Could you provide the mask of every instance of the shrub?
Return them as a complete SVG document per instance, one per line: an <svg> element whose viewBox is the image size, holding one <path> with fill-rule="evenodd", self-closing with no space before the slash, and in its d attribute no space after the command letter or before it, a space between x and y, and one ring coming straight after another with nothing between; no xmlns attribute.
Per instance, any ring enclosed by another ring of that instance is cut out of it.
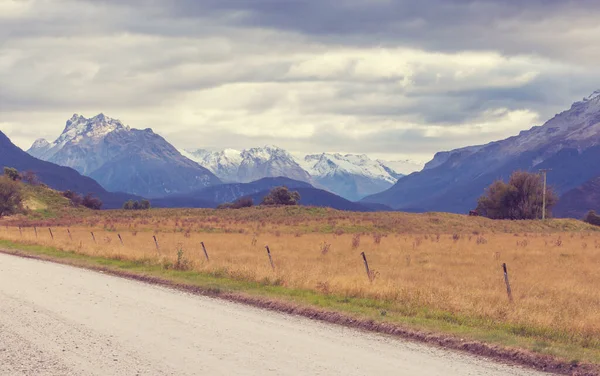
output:
<svg viewBox="0 0 600 376"><path fill-rule="evenodd" d="M125 210L146 210L150 209L151 205L149 201L147 200L136 201L132 200L127 200L129 201L125 202L122 208Z"/></svg>
<svg viewBox="0 0 600 376"><path fill-rule="evenodd" d="M521 171L517 171L512 174L508 183L498 180L491 184L486 190L485 194L478 199L478 205L476 211L479 214L492 219L537 219L542 217L543 199L543 182L540 175ZM552 189L546 188L546 217L550 218L552 207L557 203L558 198Z"/></svg>
<svg viewBox="0 0 600 376"><path fill-rule="evenodd" d="M297 191L291 192L285 185L280 187L276 187L271 190L268 195L263 198L261 205L298 205L300 199L300 195Z"/></svg>
<svg viewBox="0 0 600 376"><path fill-rule="evenodd" d="M255 206L254 205L254 203L251 197L243 197L236 200L232 203L224 203L217 206L217 209L238 209Z"/></svg>
<svg viewBox="0 0 600 376"><path fill-rule="evenodd" d="M4 177L0 177L0 217L8 215L15 214L23 210L22 203L23 199L19 185L19 184L7 176L2 176Z"/></svg>
<svg viewBox="0 0 600 376"><path fill-rule="evenodd" d="M13 181L17 181L21 180L21 176L19 173L17 169L9 167L4 167L4 176Z"/></svg>
<svg viewBox="0 0 600 376"><path fill-rule="evenodd" d="M590 210L586 215L584 219L584 221L588 223L593 225L600 226L600 216L596 214L597 213L593 210Z"/></svg>
<svg viewBox="0 0 600 376"><path fill-rule="evenodd" d="M77 206L82 205L83 201L83 197L77 193L70 190L68 190L63 192L63 196L71 201L74 206Z"/></svg>
<svg viewBox="0 0 600 376"><path fill-rule="evenodd" d="M90 193L89 193L83 198L82 203L82 205L90 209L95 210L99 210L101 209L103 204L101 200L99 198L95 197Z"/></svg>
<svg viewBox="0 0 600 376"><path fill-rule="evenodd" d="M39 185L40 183L40 181L36 174L32 171L24 171L22 175L22 180L27 183L31 185Z"/></svg>

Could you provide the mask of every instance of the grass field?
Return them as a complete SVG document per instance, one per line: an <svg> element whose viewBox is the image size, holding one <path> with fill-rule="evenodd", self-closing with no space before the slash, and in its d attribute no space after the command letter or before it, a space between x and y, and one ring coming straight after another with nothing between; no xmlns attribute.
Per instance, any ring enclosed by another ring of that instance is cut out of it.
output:
<svg viewBox="0 0 600 376"><path fill-rule="evenodd" d="M361 302L379 312L382 320L400 321L437 329L469 332L480 340L496 341L499 333L527 339L529 349L600 364L600 232L584 223L572 220L530 221L498 221L447 214L350 213L322 209L300 208L252 209L242 210L153 210L149 212L80 212L55 218L23 217L5 219L0 230L0 239L23 244L33 244L109 260L128 261L173 272L200 274L242 282L259 282L262 286L283 289L310 291L314 296L333 297ZM509 303L501 263L507 263L514 301ZM368 277L361 252L366 255L372 273ZM265 245L270 248L274 265L272 270ZM210 260L206 260L201 243L205 244Z"/></svg>

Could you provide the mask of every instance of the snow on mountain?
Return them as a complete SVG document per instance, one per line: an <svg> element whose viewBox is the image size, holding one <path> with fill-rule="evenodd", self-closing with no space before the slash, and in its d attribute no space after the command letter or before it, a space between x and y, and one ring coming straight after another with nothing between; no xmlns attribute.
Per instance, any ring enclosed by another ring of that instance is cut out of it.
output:
<svg viewBox="0 0 600 376"><path fill-rule="evenodd" d="M380 161L372 160L367 155L360 155L332 153L321 153L323 154L307 155L301 162L302 166L310 173L315 184L341 196L351 200L357 200L371 194L380 192L392 186L398 179L401 175L392 170L390 167L383 165Z"/></svg>
<svg viewBox="0 0 600 376"><path fill-rule="evenodd" d="M337 153L334 154L324 153L323 154L309 155L304 158L303 167L314 177L320 177L329 176L337 174L342 174L357 175L379 180L386 181L393 185L398 179L393 177L383 166L380 162L369 159L366 155L358 155L348 154L344 155Z"/></svg>
<svg viewBox="0 0 600 376"><path fill-rule="evenodd" d="M292 155L283 149L275 146L268 145L264 147L247 149L240 151L232 149L227 149L220 151L209 151L202 149L184 151L189 157L212 172L224 181L231 182L241 182L243 183L255 181L267 177L287 177L291 179L307 182L310 182L310 176L298 163Z"/></svg>
<svg viewBox="0 0 600 376"><path fill-rule="evenodd" d="M73 168L85 175L92 177L109 191L121 191L151 197L174 193L184 193L220 183L218 178L197 163L185 157L163 138L149 129L142 130L130 128L117 119L113 119L101 114L88 119L75 113L67 122L62 134L52 143L37 140L27 152L33 156L56 164Z"/></svg>
<svg viewBox="0 0 600 376"><path fill-rule="evenodd" d="M195 161L213 173L225 182L237 182L239 168L243 160L241 151L230 149L226 149L221 151L213 152L203 149L196 150L183 150L181 154Z"/></svg>
<svg viewBox="0 0 600 376"><path fill-rule="evenodd" d="M309 173L303 169L291 154L283 149L278 147L269 145L261 148L253 148L244 150L241 154L242 160L238 172L238 178L240 182L249 182L257 180L264 177L277 177L281 176L300 181L310 182L311 178Z"/></svg>

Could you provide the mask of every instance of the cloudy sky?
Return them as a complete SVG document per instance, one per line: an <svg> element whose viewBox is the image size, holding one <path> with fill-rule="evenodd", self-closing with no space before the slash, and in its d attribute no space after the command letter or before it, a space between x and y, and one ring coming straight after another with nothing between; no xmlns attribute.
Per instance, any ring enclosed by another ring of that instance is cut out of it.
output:
<svg viewBox="0 0 600 376"><path fill-rule="evenodd" d="M88 117L102 112L136 128L152 128L180 148L241 148L275 144L297 153L331 151L368 154L379 158L427 160L437 151L504 138L539 124L600 87L600 42L600 2L593 0L488 0L33 0L0 0L0 129L25 149L39 136L54 140L74 112Z"/></svg>

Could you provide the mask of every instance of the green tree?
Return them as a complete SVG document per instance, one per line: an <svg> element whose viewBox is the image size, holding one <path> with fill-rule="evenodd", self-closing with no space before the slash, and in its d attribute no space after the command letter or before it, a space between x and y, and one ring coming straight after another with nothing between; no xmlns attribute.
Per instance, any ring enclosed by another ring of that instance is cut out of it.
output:
<svg viewBox="0 0 600 376"><path fill-rule="evenodd" d="M123 209L126 210L133 210L134 202L133 200L127 200L123 205Z"/></svg>
<svg viewBox="0 0 600 376"><path fill-rule="evenodd" d="M271 190L268 195L263 198L261 205L298 205L300 199L300 195L297 191L291 192L285 185L280 187L276 187Z"/></svg>
<svg viewBox="0 0 600 376"><path fill-rule="evenodd" d="M21 179L21 175L19 173L17 169L8 167L4 167L4 175L8 178L14 181L17 181Z"/></svg>
<svg viewBox="0 0 600 376"><path fill-rule="evenodd" d="M23 199L21 191L19 184L10 178L6 176L2 176L0 179L0 217L17 213L23 209L22 205Z"/></svg>
<svg viewBox="0 0 600 376"><path fill-rule="evenodd" d="M543 180L539 174L520 171L512 173L508 183L499 180L494 182L486 189L485 194L478 199L478 205L476 211L481 215L493 219L538 219L542 217L543 203ZM546 217L550 219L552 209L556 204L558 200L557 196L551 188L546 188Z"/></svg>
<svg viewBox="0 0 600 376"><path fill-rule="evenodd" d="M600 216L596 214L597 213L593 210L590 210L585 217L584 220L586 222L593 225L600 226Z"/></svg>
<svg viewBox="0 0 600 376"><path fill-rule="evenodd" d="M151 202L145 199L140 201L139 206L141 210L149 210L151 207Z"/></svg>
<svg viewBox="0 0 600 376"><path fill-rule="evenodd" d="M99 198L95 197L90 193L89 193L83 198L82 203L82 205L90 209L95 210L99 210L102 208L103 204L101 200Z"/></svg>

